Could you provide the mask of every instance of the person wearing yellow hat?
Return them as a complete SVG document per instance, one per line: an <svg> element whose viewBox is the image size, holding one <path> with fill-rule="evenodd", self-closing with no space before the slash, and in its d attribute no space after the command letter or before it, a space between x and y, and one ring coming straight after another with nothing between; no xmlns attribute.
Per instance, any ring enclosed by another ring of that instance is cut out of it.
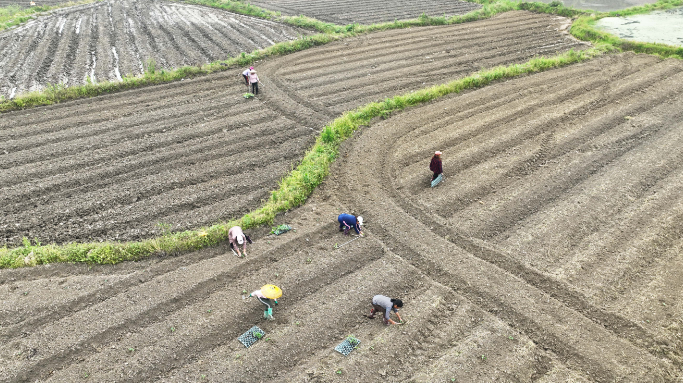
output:
<svg viewBox="0 0 683 383"><path fill-rule="evenodd" d="M248 297L256 297L260 302L266 306L266 310L264 312L264 319L274 320L272 311L273 303L278 304L277 298L281 296L282 292L277 286L271 285L265 285L260 289L253 292Z"/></svg>

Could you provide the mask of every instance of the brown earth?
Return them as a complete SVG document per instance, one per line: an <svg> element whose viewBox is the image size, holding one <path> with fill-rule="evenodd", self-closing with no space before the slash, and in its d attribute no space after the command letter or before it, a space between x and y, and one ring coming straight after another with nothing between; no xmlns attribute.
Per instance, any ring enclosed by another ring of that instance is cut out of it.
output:
<svg viewBox="0 0 683 383"><path fill-rule="evenodd" d="M265 0L257 0L250 3L266 9L278 11L283 14L293 16L304 15L328 22L342 25L355 23L364 24L369 24L399 20L413 19L425 14L429 16L447 16L460 15L481 8L480 4L456 0L425 0L419 1L399 0Z"/></svg>
<svg viewBox="0 0 683 383"><path fill-rule="evenodd" d="M226 246L186 255L111 266L51 265L19 270L0 270L0 292L4 301L0 315L0 376L3 381L73 382L88 378L94 381L353 382L381 379L391 382L476 382L501 381L538 382L675 382L681 379L681 223L681 166L683 63L644 55L622 54L501 83L425 105L372 124L346 143L326 182L304 206L280 217L297 229L279 237L258 234L246 260L233 257ZM378 293L403 298L405 325L388 327L365 317L371 296ZM243 296L264 283L276 283L285 291L272 322L261 319L261 304ZM367 224L365 238L346 237L337 231L336 215L344 211L363 215ZM436 148L444 152L445 182L429 189L429 156ZM248 350L235 339L255 324L268 335ZM346 358L332 350L350 333L361 339L361 346Z"/></svg>
<svg viewBox="0 0 683 383"><path fill-rule="evenodd" d="M87 82L116 81L127 75L139 75L150 69L150 64L154 62L157 70L175 68L185 65L198 65L224 59L270 46L278 42L296 39L312 32L282 24L205 7L188 5L182 3L152 0L125 0L121 1L105 1L57 10L10 31L0 33L0 95L11 98L20 93L45 88L48 84L81 85Z"/></svg>
<svg viewBox="0 0 683 383"><path fill-rule="evenodd" d="M246 89L238 70L205 77L40 108L3 114L0 120L0 245L18 245L23 237L38 238L42 243L99 240L129 240L154 236L167 229L184 230L237 217L259 206L327 123L345 111L370 102L459 78L485 67L524 62L534 56L585 47L566 34L567 19L525 12L510 12L488 20L461 25L394 30L346 40L256 64L261 78L261 92L255 101L241 98Z"/></svg>

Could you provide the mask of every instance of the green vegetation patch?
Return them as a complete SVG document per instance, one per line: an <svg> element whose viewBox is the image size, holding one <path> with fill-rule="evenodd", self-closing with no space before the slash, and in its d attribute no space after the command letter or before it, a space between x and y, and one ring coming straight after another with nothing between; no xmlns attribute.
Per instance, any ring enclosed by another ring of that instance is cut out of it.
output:
<svg viewBox="0 0 683 383"><path fill-rule="evenodd" d="M387 117L391 114L409 107L425 103L447 95L485 86L495 81L547 70L587 60L604 52L600 47L583 51L571 51L549 58L535 58L525 63L479 71L473 75L444 84L371 103L346 113L325 126L313 147L307 151L299 165L280 182L278 189L272 192L268 201L260 208L239 219L201 229L167 234L161 237L137 242L74 243L63 245L41 245L24 238L24 246L16 248L0 248L0 268L15 268L57 262L81 262L103 264L112 264L124 261L139 260L152 255L175 254L192 251L215 245L228 239L228 231L230 227L238 225L245 229L272 223L276 214L300 206L329 173L330 164L338 157L340 144L348 138L360 127L369 125L371 120L377 117Z"/></svg>
<svg viewBox="0 0 683 383"><path fill-rule="evenodd" d="M17 5L12 5L5 7L0 7L0 31L19 25L50 11L61 8L92 3L96 1L102 1L100 0L83 0L74 2L72 1L52 6L33 6L29 8L23 8Z"/></svg>
<svg viewBox="0 0 683 383"><path fill-rule="evenodd" d="M683 0L659 0L658 2L630 8L624 10L591 14L582 16L574 21L571 28L571 34L575 37L581 40L593 42L595 44L602 44L611 46L615 51L631 51L637 53L643 53L656 55L665 58L672 58L683 59L683 47L679 47L656 43L648 43L632 41L621 39L616 36L603 31L595 27L596 22L601 18L627 16L647 13L657 10L662 10L669 9L674 7L683 6Z"/></svg>

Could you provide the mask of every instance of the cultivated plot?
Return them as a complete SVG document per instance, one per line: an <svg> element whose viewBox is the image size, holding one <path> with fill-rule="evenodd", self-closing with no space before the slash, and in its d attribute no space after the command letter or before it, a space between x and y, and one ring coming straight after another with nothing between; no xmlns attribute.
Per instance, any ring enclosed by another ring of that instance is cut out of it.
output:
<svg viewBox="0 0 683 383"><path fill-rule="evenodd" d="M310 32L282 24L208 8L172 2L149 0L100 1L99 2L54 11L48 16L41 17L17 28L0 34L0 94L10 98L19 93L41 89L50 84L79 85L91 82L121 80L122 76L140 74L149 69L175 68L185 65L199 65L267 47L278 42L295 39Z"/></svg>
<svg viewBox="0 0 683 383"><path fill-rule="evenodd" d="M425 14L431 16L450 16L464 14L482 7L479 4L456 0L429 0L419 1L397 0L386 1L380 0L255 0L252 4L268 9L282 12L282 14L295 16L304 15L324 21L343 25L352 23L369 24L399 20L413 19Z"/></svg>
<svg viewBox="0 0 683 383"><path fill-rule="evenodd" d="M365 129L345 146L327 181L304 206L284 217L296 230L281 236L259 236L247 258L235 258L227 248L214 248L180 257L117 265L74 268L64 265L0 271L1 291L8 298L0 313L0 373L9 380L60 382L88 378L99 381L128 380L199 381L233 377L236 382L282 381L359 382L376 373L390 381L438 382L443 381L675 381L680 378L680 237L680 155L672 149L683 136L681 120L683 65L678 61L623 54L498 84L411 110ZM366 319L370 298L377 292L405 300L402 316L408 321L400 327L384 327L379 320ZM285 291L271 321L262 320L262 305L245 295L266 283L275 283ZM366 236L353 241L338 231L335 218L341 211L365 215ZM429 188L428 159L434 148L444 151L446 180L435 189ZM265 337L247 350L236 338L255 324L265 331ZM332 349L350 333L363 342L346 358ZM570 279L556 271L560 269L575 271Z"/></svg>
<svg viewBox="0 0 683 383"><path fill-rule="evenodd" d="M683 158L677 148L683 139L682 109L683 65L679 60L663 60L647 55L622 54L499 84L420 108L367 129L343 156L346 160L334 182L346 187L337 193L345 206L361 213L372 225L371 229L390 249L434 279L455 290L530 337L536 345L551 351L573 371L589 374L591 381L664 381L680 379L683 348L681 341L681 265L680 258L683 205L680 189L683 182ZM443 151L445 181L430 189L429 159L436 149ZM428 371L437 371L448 363L437 360Z"/></svg>
<svg viewBox="0 0 683 383"><path fill-rule="evenodd" d="M536 55L583 47L561 30L567 19L516 11L493 19L462 25L391 31L351 39L257 64L262 82L258 100L245 101L240 95L247 90L238 71L42 108L4 114L0 122L0 244L18 245L23 237L38 238L42 243L108 239L129 240L157 235L165 229L183 230L239 216L258 206L309 145L321 127L343 112L369 102L465 76L482 67L523 62Z"/></svg>

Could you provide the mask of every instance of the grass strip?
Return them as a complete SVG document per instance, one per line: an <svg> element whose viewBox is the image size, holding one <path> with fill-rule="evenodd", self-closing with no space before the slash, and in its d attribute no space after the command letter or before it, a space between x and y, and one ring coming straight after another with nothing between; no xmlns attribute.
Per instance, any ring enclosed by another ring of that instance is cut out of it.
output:
<svg viewBox="0 0 683 383"><path fill-rule="evenodd" d="M596 44L604 44L612 46L617 51L631 51L637 53L643 53L655 55L665 58L672 58L683 59L683 47L679 47L658 43L649 43L625 40L609 33L603 31L595 27L598 20L607 17L614 17L627 16L647 13L657 10L664 10L680 6L683 6L683 0L659 0L656 3L633 7L624 10L599 13L588 15L583 15L573 22L570 32L574 37L584 41L590 41Z"/></svg>
<svg viewBox="0 0 683 383"><path fill-rule="evenodd" d="M38 6L33 6L29 8L23 8L17 5L11 5L4 7L0 7L0 31L19 25L53 10L63 8L92 3L96 1L103 1L101 0L83 0L79 1L71 1L51 6L42 5Z"/></svg>
<svg viewBox="0 0 683 383"><path fill-rule="evenodd" d="M362 126L369 125L373 118L384 117L409 107L429 102L447 95L485 86L493 82L560 67L587 60L605 52L602 48L592 48L584 51L571 51L549 58L535 58L525 63L479 71L473 75L444 84L371 103L344 114L324 127L312 148L307 151L298 166L279 183L278 189L272 192L268 201L260 208L238 219L201 229L167 234L157 238L136 242L73 243L64 245L40 245L25 238L23 247L14 248L0 247L0 268L14 268L58 262L81 262L101 264L114 264L124 261L139 260L155 254L178 254L216 245L226 240L229 228L238 225L246 229L272 223L277 213L301 206L328 174L330 166L338 156L340 145Z"/></svg>

